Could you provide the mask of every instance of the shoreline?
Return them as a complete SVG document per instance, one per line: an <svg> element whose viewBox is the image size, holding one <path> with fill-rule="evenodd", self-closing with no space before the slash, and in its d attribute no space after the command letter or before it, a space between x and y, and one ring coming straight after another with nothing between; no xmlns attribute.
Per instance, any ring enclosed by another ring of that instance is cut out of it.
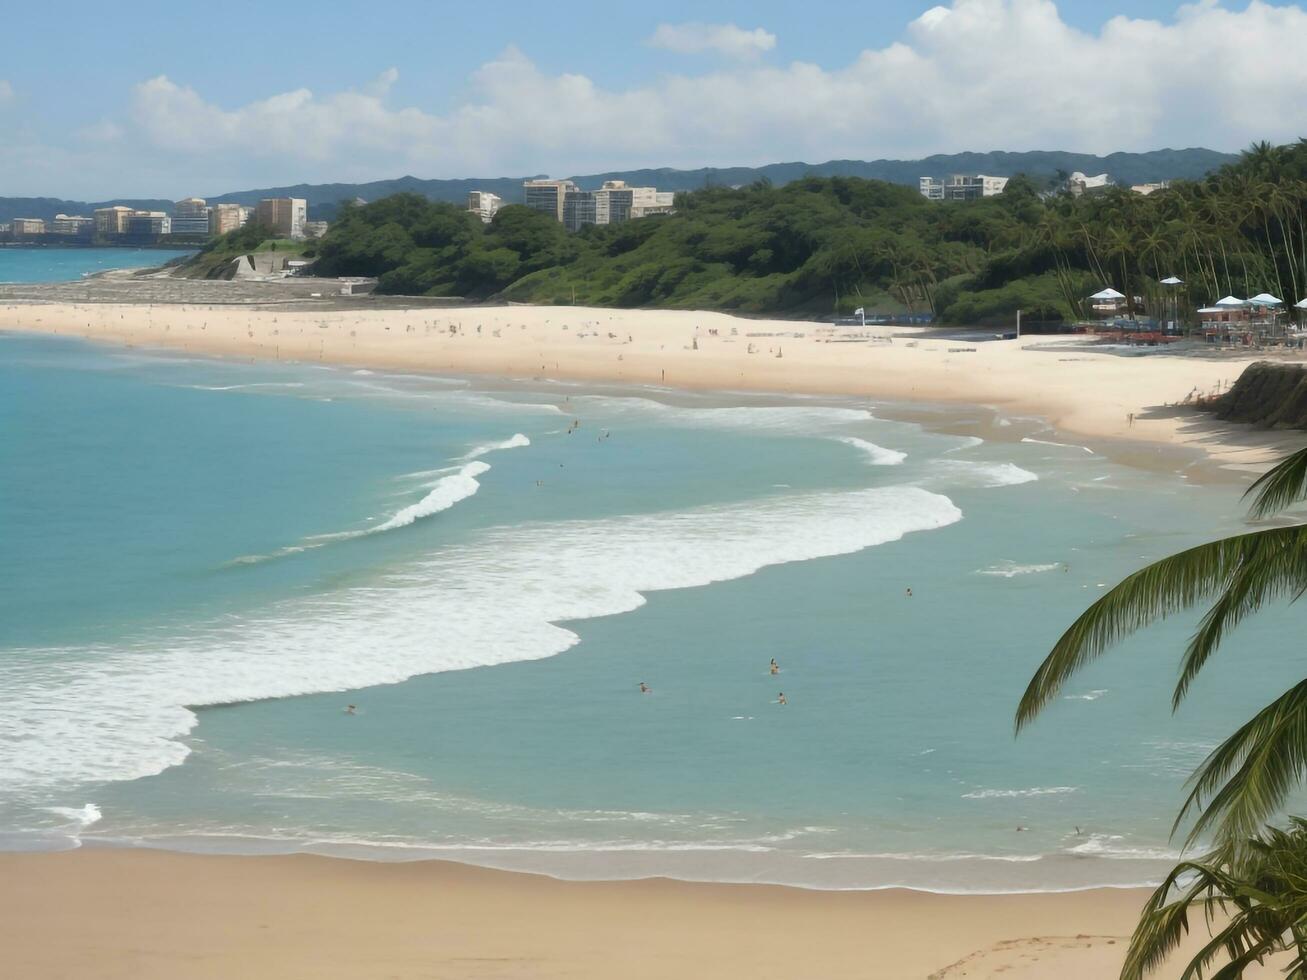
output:
<svg viewBox="0 0 1307 980"><path fill-rule="evenodd" d="M359 977L634 978L882 977L943 979L1002 976L1011 980L1059 975L1069 980L1108 977L1118 970L1145 891L1105 890L1034 896L944 896L899 889L870 892L814 892L780 886L705 884L659 879L613 882L573 882L436 861L385 863L301 855L277 857L201 856L155 851L85 849L54 854L1 854L0 869L9 885L0 899L0 934L9 968L24 977L220 978ZM1204 930L1200 925L1183 945L1191 955L1202 943ZM1270 965L1248 977L1278 976Z"/></svg>
<svg viewBox="0 0 1307 980"><path fill-rule="evenodd" d="M1227 387L1256 357L1205 357L1159 352L1127 357L1085 349L1082 338L1038 336L968 345L898 328L842 329L867 339L847 342L829 327L812 322L747 319L716 313L564 307L369 307L364 300L356 309L265 309L216 305L18 301L0 299L0 330L63 335L122 345L232 357L525 380L650 385L697 392L849 396L912 403L979 406L1008 416L1042 418L1058 432L1111 443L1127 454L1146 457L1164 446L1195 450L1220 467L1255 473L1307 438L1307 433L1259 430L1219 421L1182 402Z"/></svg>

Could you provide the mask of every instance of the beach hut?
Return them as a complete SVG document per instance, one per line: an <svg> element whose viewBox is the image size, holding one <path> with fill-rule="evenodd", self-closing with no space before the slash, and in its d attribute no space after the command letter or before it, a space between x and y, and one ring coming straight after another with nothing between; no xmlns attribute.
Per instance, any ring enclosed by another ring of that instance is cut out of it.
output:
<svg viewBox="0 0 1307 980"><path fill-rule="evenodd" d="M1197 312L1207 342L1233 342L1237 340L1247 343L1251 340L1246 326L1249 315L1249 306L1247 301L1231 296L1226 296L1207 307L1200 308Z"/></svg>
<svg viewBox="0 0 1307 980"><path fill-rule="evenodd" d="M1104 318L1111 318L1126 312L1128 305L1124 294L1110 287L1108 287L1089 296L1091 308L1096 316Z"/></svg>
<svg viewBox="0 0 1307 980"><path fill-rule="evenodd" d="M1277 337L1281 332L1278 318L1284 313L1284 304L1282 300L1266 292L1262 292L1248 299L1247 303L1250 309L1249 322L1249 329L1259 337Z"/></svg>

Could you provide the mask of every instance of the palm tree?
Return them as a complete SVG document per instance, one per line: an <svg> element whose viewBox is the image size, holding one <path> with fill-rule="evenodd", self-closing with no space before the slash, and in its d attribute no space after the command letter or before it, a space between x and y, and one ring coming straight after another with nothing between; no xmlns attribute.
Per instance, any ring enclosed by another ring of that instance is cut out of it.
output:
<svg viewBox="0 0 1307 980"><path fill-rule="evenodd" d="M1188 931L1190 913L1201 912L1207 925L1228 918L1228 922L1191 960L1183 976L1198 978L1221 952L1229 962L1213 975L1214 979L1239 977L1253 963L1261 964L1268 955L1291 950L1297 955L1283 967L1289 980L1304 980L1307 971L1307 821L1292 817L1290 830L1272 828L1248 840L1241 849L1228 843L1199 858L1180 863L1151 896L1132 937L1121 976L1122 980L1140 980L1163 963Z"/></svg>
<svg viewBox="0 0 1307 980"><path fill-rule="evenodd" d="M1307 593L1307 522L1260 529L1198 546L1148 565L1103 595L1070 626L1036 672L1017 707L1016 724L1018 733L1056 696L1068 678L1122 638L1159 619L1214 598L1184 654L1172 704L1178 707L1195 678L1231 629L1274 599L1296 599ZM1254 836L1307 774L1307 682L1306 678L1266 706L1214 750L1190 777L1190 792L1176 820L1176 829L1190 814L1198 814L1187 843L1212 830L1220 843L1245 841ZM1307 452L1306 448L1287 457L1250 487L1253 518L1267 517L1307 498Z"/></svg>

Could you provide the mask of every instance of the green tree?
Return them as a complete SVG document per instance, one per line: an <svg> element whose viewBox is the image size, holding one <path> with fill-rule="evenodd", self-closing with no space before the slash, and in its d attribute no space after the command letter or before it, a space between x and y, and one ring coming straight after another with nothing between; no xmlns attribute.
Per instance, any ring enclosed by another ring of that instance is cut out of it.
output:
<svg viewBox="0 0 1307 980"><path fill-rule="evenodd" d="M1271 828L1237 846L1230 842L1201 857L1179 863L1147 901L1128 949L1121 980L1140 980L1163 965L1190 929L1190 918L1200 913L1204 923L1223 922L1222 928L1192 958L1183 976L1200 977L1222 953L1227 963L1213 975L1214 980L1239 977L1247 967L1277 953L1292 951L1295 955L1283 968L1288 980L1303 980L1307 975L1307 821L1291 817L1289 829Z"/></svg>

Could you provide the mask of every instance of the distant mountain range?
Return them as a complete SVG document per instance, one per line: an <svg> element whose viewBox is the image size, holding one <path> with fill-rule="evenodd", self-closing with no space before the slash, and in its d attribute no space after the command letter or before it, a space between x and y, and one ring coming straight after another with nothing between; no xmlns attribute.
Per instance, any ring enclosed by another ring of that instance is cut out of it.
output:
<svg viewBox="0 0 1307 980"><path fill-rule="evenodd" d="M919 160L836 160L818 164L780 163L756 167L702 168L688 171L666 168L620 171L571 177L583 189L596 189L606 180L624 180L639 187L651 185L667 191L686 191L711 186L738 186L766 178L777 186L805 176L853 176L917 187L920 176L943 177L952 173L982 173L1001 177L1024 173L1039 178L1050 178L1059 172L1108 173L1120 185L1200 177L1237 159L1237 155L1200 148L1097 155L1054 151L965 153L932 156ZM521 202L523 177L424 179L407 176L395 179L360 183L304 184L233 192L208 198L209 203L237 203L252 206L264 197L299 197L307 200L312 219L331 219L340 201L360 198L370 201L401 192L414 192L435 200L462 203L473 189L498 194L508 202ZM161 200L119 200L91 203L48 198L0 198L0 223L16 217L53 218L56 213L89 215L94 208L120 203L139 208L171 211L172 202Z"/></svg>

